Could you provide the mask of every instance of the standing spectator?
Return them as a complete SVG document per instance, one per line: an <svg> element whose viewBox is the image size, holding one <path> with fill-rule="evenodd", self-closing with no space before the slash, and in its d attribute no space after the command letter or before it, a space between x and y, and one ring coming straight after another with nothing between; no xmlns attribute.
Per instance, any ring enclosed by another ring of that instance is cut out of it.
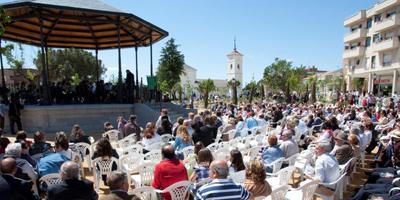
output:
<svg viewBox="0 0 400 200"><path fill-rule="evenodd" d="M139 200L141 199L134 195L130 195L127 193L129 188L128 178L126 174L127 173L119 172L111 172L109 176L107 178L107 185L108 185L110 189L110 194L106 195L99 199L102 200Z"/></svg>
<svg viewBox="0 0 400 200"><path fill-rule="evenodd" d="M123 134L125 138L126 137L131 134L135 134L136 136L136 141L140 141L140 136L141 130L136 120L137 120L137 116L135 115L131 115L129 118L129 119L128 123L124 125L124 130Z"/></svg>
<svg viewBox="0 0 400 200"><path fill-rule="evenodd" d="M119 116L117 119L117 126L119 133L119 134L118 138L121 139L124 137L124 127L127 122L126 121L122 116Z"/></svg>
<svg viewBox="0 0 400 200"><path fill-rule="evenodd" d="M20 132L22 130L21 115L21 111L24 107L23 105L23 101L18 99L17 95L13 94L11 96L11 100L9 106L8 117L9 115L10 128L11 134L15 135L16 133L14 125L17 124L17 127Z"/></svg>
<svg viewBox="0 0 400 200"><path fill-rule="evenodd" d="M1 190L5 189L4 187L8 185L10 194L9 192L4 195L3 191L1 194L2 194L1 198L4 199L17 199L30 200L34 200L38 199L32 194L31 190L33 184L32 181L26 181L15 177L15 175L17 171L17 164L15 159L10 157L11 158L6 158L2 160L1 161L1 170L2 174L1 176L4 182L0 184Z"/></svg>
<svg viewBox="0 0 400 200"><path fill-rule="evenodd" d="M201 187L196 193L195 200L217 199L226 200L237 199L246 200L250 198L250 193L242 186L235 183L230 179L227 178L229 174L229 170L228 165L225 161L220 160L216 160L211 163L210 168L210 175L209 175L212 180L213 181Z"/></svg>
<svg viewBox="0 0 400 200"><path fill-rule="evenodd" d="M79 166L75 162L67 161L61 165L60 175L62 180L62 183L49 186L47 193L47 200L65 200L76 199L97 200L99 195L94 191L93 183L89 181L85 180L79 180Z"/></svg>
<svg viewBox="0 0 400 200"><path fill-rule="evenodd" d="M71 143L77 143L81 142L89 144L91 144L90 139L89 141L89 136L85 135L83 131L78 124L75 124L72 129L71 131L70 140Z"/></svg>
<svg viewBox="0 0 400 200"><path fill-rule="evenodd" d="M256 198L254 197L263 196L268 196L270 195L272 191L271 187L267 181L265 180L266 178L265 168L263 163L257 160L252 160L248 165L246 171L246 178L243 184L246 189L250 192L250 199L254 200Z"/></svg>
<svg viewBox="0 0 400 200"><path fill-rule="evenodd" d="M154 173L154 178L152 183L152 187L162 190L175 183L181 181L188 180L188 175L185 167L182 162L180 162L176 157L172 145L168 144L163 146L161 151L163 160L155 166ZM164 199L170 200L171 198L170 194L163 194Z"/></svg>
<svg viewBox="0 0 400 200"><path fill-rule="evenodd" d="M240 151L236 149L235 149L230 152L230 161L229 172L231 173L240 171L245 170L245 166L243 161L243 157Z"/></svg>

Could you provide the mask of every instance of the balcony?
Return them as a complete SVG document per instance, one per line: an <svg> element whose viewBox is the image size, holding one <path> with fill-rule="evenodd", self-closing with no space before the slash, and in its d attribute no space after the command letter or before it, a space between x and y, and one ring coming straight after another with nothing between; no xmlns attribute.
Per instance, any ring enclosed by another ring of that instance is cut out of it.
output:
<svg viewBox="0 0 400 200"><path fill-rule="evenodd" d="M373 46L374 51L378 52L381 51L385 51L393 49L398 47L399 45L399 40L396 38L393 38L389 39L383 40L377 43L374 43Z"/></svg>
<svg viewBox="0 0 400 200"><path fill-rule="evenodd" d="M352 32L346 33L345 37L344 38L344 43L349 42L360 39L365 38L367 34L367 30L363 28L359 28L361 29L358 29Z"/></svg>
<svg viewBox="0 0 400 200"><path fill-rule="evenodd" d="M400 14L396 14L389 18L385 19L382 21L378 22L374 24L374 29L376 32L381 31L383 31L391 28L395 26L400 25Z"/></svg>
<svg viewBox="0 0 400 200"><path fill-rule="evenodd" d="M365 47L359 46L361 47L357 47L350 49L346 49L343 54L343 59L347 59L350 58L363 56L365 51Z"/></svg>
<svg viewBox="0 0 400 200"><path fill-rule="evenodd" d="M349 26L353 24L361 21L366 19L366 11L364 10L362 10L353 15L347 18L344 22L344 26Z"/></svg>
<svg viewBox="0 0 400 200"><path fill-rule="evenodd" d="M396 5L400 4L400 0L380 0L374 7L375 12L380 12L390 7L396 6Z"/></svg>

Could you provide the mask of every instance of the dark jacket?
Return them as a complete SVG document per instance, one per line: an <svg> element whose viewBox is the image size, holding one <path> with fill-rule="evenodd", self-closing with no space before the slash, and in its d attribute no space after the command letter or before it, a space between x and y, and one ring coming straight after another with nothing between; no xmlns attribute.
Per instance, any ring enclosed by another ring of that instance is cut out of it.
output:
<svg viewBox="0 0 400 200"><path fill-rule="evenodd" d="M1 190L6 189L5 187L9 186L10 190L7 190L11 193L7 194L11 197L12 200L14 198L20 200L36 200L35 196L33 194L31 191L33 183L31 181L27 181L20 179L8 174L4 174L0 176L7 182L5 183L1 180L0 185ZM3 196L0 196L0 199L9 199Z"/></svg>
<svg viewBox="0 0 400 200"><path fill-rule="evenodd" d="M64 181L60 184L53 185L48 188L47 195L47 199L50 200L96 200L98 199L98 195L95 191L92 182L86 180L70 179L71 180L66 180Z"/></svg>
<svg viewBox="0 0 400 200"><path fill-rule="evenodd" d="M351 146L349 144L345 143L336 150L335 155L335 156L338 161L339 165L345 164L348 161L353 157L353 150Z"/></svg>
<svg viewBox="0 0 400 200"><path fill-rule="evenodd" d="M195 129L195 130L192 135L193 143L198 143L196 142L201 141L204 145L205 147L214 142L213 135L213 133L206 128L203 128L206 126L204 126L199 129Z"/></svg>

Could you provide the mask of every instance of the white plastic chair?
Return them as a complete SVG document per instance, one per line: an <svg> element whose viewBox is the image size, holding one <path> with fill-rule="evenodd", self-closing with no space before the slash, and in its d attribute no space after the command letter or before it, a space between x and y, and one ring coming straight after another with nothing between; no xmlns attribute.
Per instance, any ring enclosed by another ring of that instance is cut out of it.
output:
<svg viewBox="0 0 400 200"><path fill-rule="evenodd" d="M250 158L250 160L253 160L257 158L260 153L260 150L263 148L261 147L253 147L249 149L248 155Z"/></svg>
<svg viewBox="0 0 400 200"><path fill-rule="evenodd" d="M110 130L106 132L102 135L109 138L110 143L116 143L118 140L119 131L117 130Z"/></svg>
<svg viewBox="0 0 400 200"><path fill-rule="evenodd" d="M284 159L283 163L286 164L288 164L290 166L294 166L295 163L297 158L299 155L299 153L297 153L293 155L285 159Z"/></svg>
<svg viewBox="0 0 400 200"><path fill-rule="evenodd" d="M136 144L136 140L135 135L132 134L122 139L117 142L119 148L126 148L130 146L131 145L132 145Z"/></svg>
<svg viewBox="0 0 400 200"><path fill-rule="evenodd" d="M163 190L156 190L157 193L161 193L161 194L165 193L169 193L171 196L171 200L185 200L189 198L189 188L192 183L193 182L187 181L181 181L173 184Z"/></svg>
<svg viewBox="0 0 400 200"><path fill-rule="evenodd" d="M191 154L194 154L194 146L188 146L184 148L178 151L182 153L183 153L185 159L186 158Z"/></svg>
<svg viewBox="0 0 400 200"><path fill-rule="evenodd" d="M241 170L241 171L230 173L229 176L233 181L234 182L239 184L243 184L243 183L245 179L246 170Z"/></svg>
<svg viewBox="0 0 400 200"><path fill-rule="evenodd" d="M164 143L162 142L158 142L154 143L144 148L149 151L156 150L160 150L162 147Z"/></svg>
<svg viewBox="0 0 400 200"><path fill-rule="evenodd" d="M52 174L48 174L44 176L39 179L39 182L44 182L47 186L48 187L52 185L54 185L59 184L63 182L61 178L60 174L56 173L50 173Z"/></svg>
<svg viewBox="0 0 400 200"><path fill-rule="evenodd" d="M336 196L337 198L339 195L339 199L342 200L343 198L343 185L346 174L342 174L337 180L331 183L321 183L323 186L332 188L333 187L335 188L335 192L330 196L326 196L322 194L318 193L315 193L316 196L320 196L321 197L325 200L334 200Z"/></svg>
<svg viewBox="0 0 400 200"><path fill-rule="evenodd" d="M96 191L99 191L99 186L102 175L106 175L112 171L113 162L114 163L115 163L117 167L117 171L119 167L118 164L119 164L117 159L113 157L112 157L108 159L104 159L100 157L93 160L92 163L93 168L95 168L94 178L94 182Z"/></svg>
<svg viewBox="0 0 400 200"><path fill-rule="evenodd" d="M143 146L136 144L131 144L130 146L123 148L122 149L122 155L119 156L121 156L133 153L142 154L143 150Z"/></svg>
<svg viewBox="0 0 400 200"><path fill-rule="evenodd" d="M218 143L213 143L209 144L206 148L208 148L211 152L215 152L218 148Z"/></svg>
<svg viewBox="0 0 400 200"><path fill-rule="evenodd" d="M91 161L90 157L91 153L90 154L91 147L90 149L90 144L84 143L85 142L80 142L75 144L76 149L79 151L83 159L83 160L87 165L90 171L92 171Z"/></svg>
<svg viewBox="0 0 400 200"><path fill-rule="evenodd" d="M316 189L318 187L319 181L317 180L312 180L314 181L309 181L303 185L300 183L301 186L299 188L288 191L286 195L286 199L289 200L312 200Z"/></svg>
<svg viewBox="0 0 400 200"><path fill-rule="evenodd" d="M241 137L245 137L249 135L249 133L250 129L246 128L242 128L244 129L240 130L240 135Z"/></svg>
<svg viewBox="0 0 400 200"><path fill-rule="evenodd" d="M137 188L136 188L127 192L129 193L127 194L132 195L136 195L139 199L144 200L152 200L157 198L157 195L154 188L149 186L145 186Z"/></svg>
<svg viewBox="0 0 400 200"><path fill-rule="evenodd" d="M278 159L267 165L265 166L267 167L271 167L272 169L272 174L274 174L278 172L281 168L284 160L284 158L278 158Z"/></svg>
<svg viewBox="0 0 400 200"><path fill-rule="evenodd" d="M292 176L294 169L295 169L294 166L290 166L280 170L280 171L275 174L267 173L268 176L272 176L266 179L269 184L270 184L272 188L276 188L280 186L288 185L289 181Z"/></svg>
<svg viewBox="0 0 400 200"><path fill-rule="evenodd" d="M150 151L145 154L144 153L143 160L147 160L155 162L160 162L162 158L161 150L154 150Z"/></svg>
<svg viewBox="0 0 400 200"><path fill-rule="evenodd" d="M228 134L228 138L229 140L234 139L234 138L236 134L236 129L232 129L234 130L231 130L224 134Z"/></svg>
<svg viewBox="0 0 400 200"><path fill-rule="evenodd" d="M288 185L283 185L279 187L276 187L278 188L272 190L271 194L267 197L263 196L256 197L255 200L286 200L286 198L285 197L288 191L291 187Z"/></svg>
<svg viewBox="0 0 400 200"><path fill-rule="evenodd" d="M119 160L120 162L120 166L121 170L129 174L130 173L136 173L138 170L138 168L141 163L143 159L143 155L135 152L125 155L121 156Z"/></svg>
<svg viewBox="0 0 400 200"><path fill-rule="evenodd" d="M164 143L167 143L173 140L173 136L170 134L166 134L159 136L161 137L161 141Z"/></svg>
<svg viewBox="0 0 400 200"><path fill-rule="evenodd" d="M219 160L228 160L230 156L230 152L229 150L225 148L220 148L222 149L219 149L212 153L214 158L214 159Z"/></svg>
<svg viewBox="0 0 400 200"><path fill-rule="evenodd" d="M155 162L151 162L145 162L139 165L138 170L139 174L137 175L132 175L131 178L134 182L136 187L145 186L151 186L151 184L154 178L154 170L157 163Z"/></svg>

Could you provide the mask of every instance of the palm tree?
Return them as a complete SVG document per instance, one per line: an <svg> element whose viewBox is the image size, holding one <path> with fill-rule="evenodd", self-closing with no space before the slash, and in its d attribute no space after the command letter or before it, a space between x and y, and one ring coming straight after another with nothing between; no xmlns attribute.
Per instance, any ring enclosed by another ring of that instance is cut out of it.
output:
<svg viewBox="0 0 400 200"><path fill-rule="evenodd" d="M214 81L210 79L206 79L208 80L203 80L199 82L198 83L198 90L201 94L203 97L205 110L206 108L207 110L208 104L209 93L215 90L216 88L214 84Z"/></svg>
<svg viewBox="0 0 400 200"><path fill-rule="evenodd" d="M233 104L237 105L238 103L237 91L237 87L240 86L241 82L240 84L240 81L236 80L234 78L230 80L229 80L227 84L230 87L232 87L232 92Z"/></svg>

